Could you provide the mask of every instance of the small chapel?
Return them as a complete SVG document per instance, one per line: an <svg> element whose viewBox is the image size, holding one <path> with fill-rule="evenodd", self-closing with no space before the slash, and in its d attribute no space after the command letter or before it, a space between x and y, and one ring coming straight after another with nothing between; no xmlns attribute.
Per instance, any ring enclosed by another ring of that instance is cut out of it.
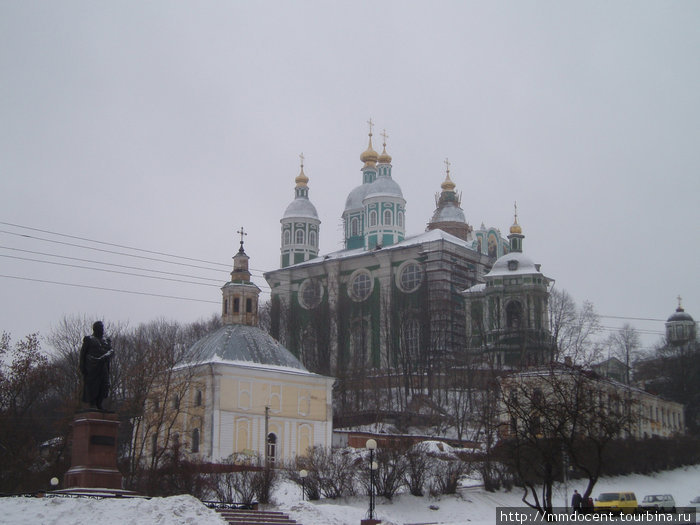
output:
<svg viewBox="0 0 700 525"><path fill-rule="evenodd" d="M233 456L263 459L270 465L305 455L311 446L331 447L332 430L332 394L333 378L309 372L292 353L258 326L258 298L261 290L251 281L249 258L244 249L242 227L240 247L234 258L231 279L222 288L221 327L198 340L189 350L187 364L179 366L172 381L183 386L179 389L170 389L171 395L166 395L165 385L159 386L163 396L148 403L146 418L165 408L174 411L173 425L181 449L191 457L215 463L225 461ZM166 429L143 425L139 438L156 454L160 447L168 447Z"/></svg>

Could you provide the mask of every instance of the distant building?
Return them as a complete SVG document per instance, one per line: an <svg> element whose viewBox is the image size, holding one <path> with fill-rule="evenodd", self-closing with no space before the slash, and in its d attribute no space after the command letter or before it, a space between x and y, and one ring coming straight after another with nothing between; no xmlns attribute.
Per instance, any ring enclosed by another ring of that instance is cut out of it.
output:
<svg viewBox="0 0 700 525"><path fill-rule="evenodd" d="M627 383L628 371L629 373L628 367L619 359L615 357L611 357L599 363L591 365L591 369L602 377L612 379L623 383Z"/></svg>
<svg viewBox="0 0 700 525"><path fill-rule="evenodd" d="M666 400L643 390L580 368L555 364L550 366L507 374L500 378L502 396L500 414L500 435L506 438L514 435L517 426L521 432L528 432L543 437L555 437L558 431L550 427L554 424L558 429L561 424L576 420L582 432L613 432L610 437L625 438L669 437L685 433L684 408L682 404ZM620 427L614 427L617 421Z"/></svg>

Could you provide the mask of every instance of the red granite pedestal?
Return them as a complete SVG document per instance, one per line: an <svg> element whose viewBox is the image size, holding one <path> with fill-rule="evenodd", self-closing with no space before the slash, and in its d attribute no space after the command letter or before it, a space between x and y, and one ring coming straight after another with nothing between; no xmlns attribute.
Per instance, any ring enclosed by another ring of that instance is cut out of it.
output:
<svg viewBox="0 0 700 525"><path fill-rule="evenodd" d="M64 489L83 488L96 488L121 490L123 478L117 467L117 435L119 422L116 414L100 411L86 411L77 413L73 422L72 465L64 477Z"/></svg>

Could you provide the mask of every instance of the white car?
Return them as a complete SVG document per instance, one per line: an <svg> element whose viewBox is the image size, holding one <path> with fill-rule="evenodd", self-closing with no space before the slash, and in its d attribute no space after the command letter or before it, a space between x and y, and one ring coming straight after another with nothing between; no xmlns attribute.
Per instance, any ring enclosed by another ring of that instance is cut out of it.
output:
<svg viewBox="0 0 700 525"><path fill-rule="evenodd" d="M676 505L673 496L669 494L660 494L656 495L646 495L641 502L640 507L645 510L664 512L676 512Z"/></svg>

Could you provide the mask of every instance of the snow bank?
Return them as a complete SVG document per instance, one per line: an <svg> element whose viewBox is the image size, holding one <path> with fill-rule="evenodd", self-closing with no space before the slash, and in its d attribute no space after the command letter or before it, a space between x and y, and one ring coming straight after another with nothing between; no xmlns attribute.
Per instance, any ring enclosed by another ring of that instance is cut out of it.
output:
<svg viewBox="0 0 700 525"><path fill-rule="evenodd" d="M206 507L197 499L191 496L184 495L165 498L153 498L149 500L141 498L107 498L103 499L51 497L45 498L0 498L0 522L10 525L83 525L97 523L101 525L173 525L226 524L216 512Z"/></svg>
<svg viewBox="0 0 700 525"><path fill-rule="evenodd" d="M140 499L16 498L0 498L0 523L11 525L91 525L96 522L102 525L205 525L226 523L213 511L205 507L195 498L187 495L167 498ZM438 523L442 525L491 525L496 524L496 507L522 507L522 491L518 489L493 493L486 492L479 486L461 487L457 495L438 498L416 497L406 494L397 495L391 502L377 498L376 515L386 525ZM334 501L326 500L311 502L301 500L301 488L291 482L283 481L274 493L274 509L287 513L302 525L358 525L366 515L368 507L368 497L360 496ZM607 491L634 491L639 501L646 494L671 493L679 506L687 505L691 498L700 495L700 465L645 476L635 475L600 479L595 488L594 496ZM584 480L571 480L566 487L557 486L554 493L555 506L563 506L566 497L570 498L574 488L582 492L585 487Z"/></svg>

